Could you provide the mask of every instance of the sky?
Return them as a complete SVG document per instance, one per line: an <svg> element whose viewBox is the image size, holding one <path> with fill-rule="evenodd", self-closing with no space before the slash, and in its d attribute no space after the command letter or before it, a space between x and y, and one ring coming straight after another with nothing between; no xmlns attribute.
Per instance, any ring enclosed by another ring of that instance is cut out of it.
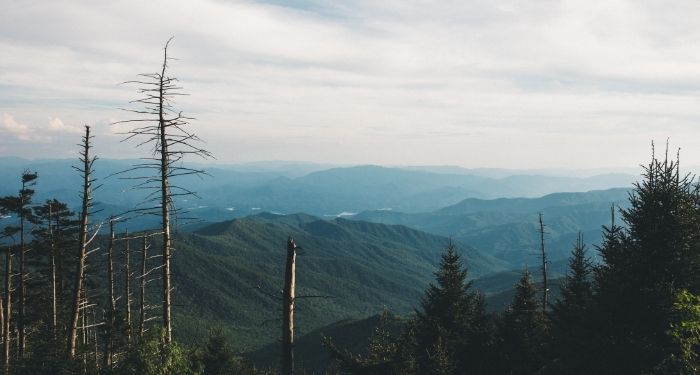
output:
<svg viewBox="0 0 700 375"><path fill-rule="evenodd" d="M126 126L113 123L135 117L124 109L140 109L129 102L139 98L137 85L122 83L136 78L139 73L156 73L162 62L163 46L171 35L169 75L178 78L188 95L177 98L176 107L193 120L190 129L200 137L219 162L236 163L265 160L301 160L339 164L440 165L517 168L597 168L634 167L649 160L651 141L681 149L681 162L700 165L700 21L700 2L693 0L664 1L646 0L514 0L422 1L410 0L287 1L161 0L139 1L0 1L0 156L76 158L83 125L94 127L96 155L107 158L130 158L146 155L150 150L122 140Z"/></svg>

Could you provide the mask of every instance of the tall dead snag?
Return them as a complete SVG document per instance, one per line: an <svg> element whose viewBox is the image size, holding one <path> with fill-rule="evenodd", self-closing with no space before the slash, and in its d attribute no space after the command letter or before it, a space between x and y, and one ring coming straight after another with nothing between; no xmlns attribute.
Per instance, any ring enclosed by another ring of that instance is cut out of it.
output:
<svg viewBox="0 0 700 375"><path fill-rule="evenodd" d="M146 199L148 207L138 210L142 212L158 213L161 217L162 241L162 320L165 344L170 344L172 331L171 312L171 269L170 264L173 246L171 234L171 217L177 214L173 198L184 195L195 195L194 192L173 184L172 178L184 175L202 175L205 171L183 167L180 162L187 155L195 155L206 159L212 156L209 152L193 144L201 141L196 135L184 129L192 118L184 116L173 107L175 97L183 95L177 79L166 75L168 63L172 58L168 57L168 47L172 37L165 45L162 65L159 73L140 74L141 80L126 82L140 85L139 92L143 97L132 102L144 106L140 110L126 110L136 114L141 118L121 121L117 123L137 123L137 127L126 133L126 140L133 138L143 138L139 145L152 145L153 153L145 161L124 172L147 171L146 175L126 178L140 180L138 188L152 190Z"/></svg>
<svg viewBox="0 0 700 375"><path fill-rule="evenodd" d="M114 224L117 219L113 217L109 217L109 236L107 252L107 264L108 286L108 293L109 307L107 319L107 332L104 349L103 358L103 368L112 368L113 352L113 337L115 328L116 302L114 294L114 283L113 260L113 252L115 239Z"/></svg>
<svg viewBox="0 0 700 375"><path fill-rule="evenodd" d="M287 242L287 254L285 272L285 282L283 292L283 322L282 343L283 347L282 360L282 375L289 375L294 373L294 322L295 288L295 265L298 246L297 247L291 235Z"/></svg>
<svg viewBox="0 0 700 375"><path fill-rule="evenodd" d="M11 317L12 309L11 311L12 295L12 276L13 272L12 261L12 251L10 246L6 247L5 278L4 314L3 341L3 359L4 373L9 374L11 351Z"/></svg>
<svg viewBox="0 0 700 375"><path fill-rule="evenodd" d="M143 339L145 332L145 326L147 318L146 315L146 302L145 298L146 290L146 279L148 274L147 267L147 263L148 257L147 252L149 247L148 242L148 237L145 233L142 238L142 250L141 267L140 284L139 319L139 339Z"/></svg>
<svg viewBox="0 0 700 375"><path fill-rule="evenodd" d="M51 277L50 275L51 283L51 298L52 314L51 324L54 340L57 336L57 312L56 289L56 247L53 228L53 205L50 200L48 203L48 230L50 245L50 257Z"/></svg>
<svg viewBox="0 0 700 375"><path fill-rule="evenodd" d="M130 269L130 240L128 230L126 230L125 232L124 265L124 271L125 293L125 298L126 310L125 308L126 322L127 343L130 347L131 343L131 333L132 329L131 314L131 279L132 275Z"/></svg>
<svg viewBox="0 0 700 375"><path fill-rule="evenodd" d="M547 270L547 264L548 262L546 254L545 243L545 226L543 222L543 217L542 213L539 213L539 230L541 246L540 245L541 255L541 261L542 263L541 268L543 284L542 305L542 309L543 313L546 312L548 301L548 295L549 291L548 287Z"/></svg>
<svg viewBox="0 0 700 375"><path fill-rule="evenodd" d="M75 281L73 293L72 307L68 335L68 355L72 360L76 355L77 333L80 315L82 296L84 292L85 266L90 240L88 237L89 214L92 207L92 185L94 181L92 177L93 167L96 157L90 155L91 143L90 127L85 125L85 134L82 139L80 157L81 167L73 167L81 173L83 185L81 196L82 200L79 226L78 249L79 249L77 267L75 274Z"/></svg>

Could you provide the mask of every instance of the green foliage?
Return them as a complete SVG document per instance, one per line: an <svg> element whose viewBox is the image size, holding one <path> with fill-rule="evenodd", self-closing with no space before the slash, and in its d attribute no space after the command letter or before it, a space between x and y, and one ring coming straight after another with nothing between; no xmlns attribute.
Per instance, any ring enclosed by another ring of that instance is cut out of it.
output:
<svg viewBox="0 0 700 375"><path fill-rule="evenodd" d="M192 360L201 370L203 375L232 375L239 374L241 375L257 373L253 365L239 356L236 356L228 343L223 333L220 329L213 329L210 333L207 341L202 348L195 349L192 355Z"/></svg>
<svg viewBox="0 0 700 375"><path fill-rule="evenodd" d="M667 333L672 339L676 347L676 352L670 355L659 367L655 373L687 375L696 374L700 373L700 296L695 295L686 290L681 290L676 296L673 306L673 320Z"/></svg>
<svg viewBox="0 0 700 375"><path fill-rule="evenodd" d="M644 180L636 185L630 196L630 208L621 210L624 228L613 226L604 231L604 242L600 249L604 262L596 274L597 292L595 297L598 313L596 325L600 337L607 338L598 344L600 361L599 372L620 374L637 374L650 372L673 353L675 344L667 332L670 325L674 301L679 290L686 289L695 294L700 290L700 275L697 271L700 266L700 224L698 187L689 177L680 175L677 161L653 159L644 171Z"/></svg>
<svg viewBox="0 0 700 375"><path fill-rule="evenodd" d="M132 375L178 375L195 374L199 373L193 364L184 347L173 341L169 346L163 342L161 333L154 330L152 334L130 350L126 355L120 366L115 371L116 374Z"/></svg>
<svg viewBox="0 0 700 375"><path fill-rule="evenodd" d="M285 215L260 214L255 216L212 225L192 234L182 233L177 239L177 252L173 258L174 299L181 305L173 308L176 339L186 343L195 338L205 338L211 326L221 326L234 349L240 351L251 351L278 339L281 301L277 293L283 283L286 238L291 234L303 248L297 261L297 294L333 296L326 299L298 299L296 319L297 333L303 334L344 319L359 319L379 313L384 306L400 314L410 313L431 278L434 267L440 259L440 252L433 249L442 248L448 239L403 227L338 219L327 221L303 214ZM470 250L473 267L481 274L494 268L486 259L479 261L478 252ZM297 356L296 361L303 363L305 358Z"/></svg>
<svg viewBox="0 0 700 375"><path fill-rule="evenodd" d="M342 351L335 345L332 338L327 336L322 336L322 344L330 354L333 361L332 369L337 372L344 374L402 374L406 373L406 369L402 367L402 362L397 360L399 357L399 345L396 338L391 337L388 325L393 318L388 311L383 311L379 318L379 323L370 337L366 349L366 354L354 354L349 351Z"/></svg>
<svg viewBox="0 0 700 375"><path fill-rule="evenodd" d="M516 293L510 306L504 313L501 331L501 349L503 364L509 374L533 374L545 364L549 347L549 321L542 311L539 301L539 297L529 272L526 268L516 287Z"/></svg>
<svg viewBox="0 0 700 375"><path fill-rule="evenodd" d="M593 271L591 262L587 255L587 249L580 234L573 248L569 264L569 269L560 291L560 298L553 304L550 314L552 326L554 345L552 346L553 356L558 357L559 363L559 368L569 374L587 374L591 372L590 363L596 359L591 357L596 340L593 335L594 329L592 325L593 309L593 286L592 277Z"/></svg>
<svg viewBox="0 0 700 375"><path fill-rule="evenodd" d="M454 245L450 243L441 258L439 268L435 275L437 283L429 286L421 302L421 309L417 311L415 333L417 348L416 355L419 372L424 373L438 369L448 372L474 370L484 358L484 348L488 343L484 336L485 319L484 314L484 297L478 293L471 291L471 283L467 281L467 272Z"/></svg>

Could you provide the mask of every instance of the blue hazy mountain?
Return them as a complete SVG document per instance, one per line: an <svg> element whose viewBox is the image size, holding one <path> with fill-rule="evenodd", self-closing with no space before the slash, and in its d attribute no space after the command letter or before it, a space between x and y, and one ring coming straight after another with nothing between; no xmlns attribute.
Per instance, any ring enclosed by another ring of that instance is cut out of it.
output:
<svg viewBox="0 0 700 375"><path fill-rule="evenodd" d="M533 197L561 191L584 191L630 185L637 177L626 174L600 175L582 178L576 177L516 174L498 178L466 173L452 173L371 166L342 167L326 169L327 165L295 162L269 162L238 165L214 165L192 164L197 168L206 169L208 177L185 176L174 179L173 183L197 192L202 198L180 199L178 206L191 210L190 215L206 221L219 221L266 211L284 213L304 212L321 216L384 209L391 209L410 213L434 211L460 202L467 198ZM19 188L19 176L24 169L38 171L39 177L36 188L38 200L56 197L77 206L80 183L72 167L77 161L68 159L48 160L27 160L15 158L0 158L0 195L14 194ZM110 210L123 211L134 208L144 197L147 192L133 189L134 181L127 178L144 174L137 172L114 175L141 161L100 159L95 164L96 185L102 185L94 194L95 201L110 206Z"/></svg>
<svg viewBox="0 0 700 375"><path fill-rule="evenodd" d="M399 224L427 232L450 237L467 244L509 263L515 269L527 264L536 265L538 261L537 255L539 250L538 217L539 213L543 214L546 234L545 238L550 260L555 261L566 259L579 231L592 249L600 241L601 226L611 224L611 206L622 207L627 206L628 188L605 189L579 193L556 193L537 198L502 198L489 200L469 198L451 206L425 213L408 213L384 210L366 211L351 217L352 219L389 224Z"/></svg>

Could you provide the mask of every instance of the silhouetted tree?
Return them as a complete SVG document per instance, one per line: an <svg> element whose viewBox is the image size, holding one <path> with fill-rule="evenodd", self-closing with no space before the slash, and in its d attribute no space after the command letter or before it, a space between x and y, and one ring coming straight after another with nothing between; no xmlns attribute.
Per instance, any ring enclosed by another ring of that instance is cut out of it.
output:
<svg viewBox="0 0 700 375"><path fill-rule="evenodd" d="M558 358L560 371L569 374L588 374L592 372L589 364L596 359L591 357L597 341L592 334L594 330L592 318L593 313L593 265L587 254L587 249L580 232L569 259L569 269L560 290L560 297L552 306L550 315L551 319L554 343L552 347L553 353Z"/></svg>
<svg viewBox="0 0 700 375"><path fill-rule="evenodd" d="M68 355L71 359L75 357L77 344L77 333L79 326L81 311L87 308L85 301L85 266L88 253L88 248L92 239L89 235L90 227L89 217L92 206L92 195L94 179L93 176L93 165L97 158L91 154L91 141L93 137L90 133L90 127L85 125L85 134L82 139L80 158L81 166L75 168L81 175L82 182L81 205L78 242L78 254L75 275L75 281L72 300L72 307L68 335Z"/></svg>
<svg viewBox="0 0 700 375"><path fill-rule="evenodd" d="M503 315L503 323L501 336L503 345L502 350L503 359L507 369L506 373L515 374L535 374L545 363L548 338L548 322L537 301L537 290L527 268L515 287L515 295L512 302Z"/></svg>
<svg viewBox="0 0 700 375"><path fill-rule="evenodd" d="M435 273L437 284L431 284L426 291L417 314L415 331L416 335L418 369L419 373L426 373L440 364L441 371L457 371L462 372L473 367L473 363L482 360L473 356L484 343L480 342L480 335L484 320L484 300L480 294L471 291L471 282L466 281L467 271L463 264L454 244L450 243L441 258L439 270Z"/></svg>
<svg viewBox="0 0 700 375"><path fill-rule="evenodd" d="M605 240L600 250L605 262L597 274L596 280L598 288L596 299L600 313L600 328L608 339L600 346L604 348L601 365L608 373L625 374L636 374L650 372L676 351L676 346L668 333L673 306L678 291L685 289L692 293L700 292L700 275L697 271L700 266L700 198L698 187L689 176L680 176L678 160L669 160L668 153L662 161L652 155L652 160L644 169L643 180L636 184L630 196L630 208L620 210L625 229L612 228L604 232Z"/></svg>

